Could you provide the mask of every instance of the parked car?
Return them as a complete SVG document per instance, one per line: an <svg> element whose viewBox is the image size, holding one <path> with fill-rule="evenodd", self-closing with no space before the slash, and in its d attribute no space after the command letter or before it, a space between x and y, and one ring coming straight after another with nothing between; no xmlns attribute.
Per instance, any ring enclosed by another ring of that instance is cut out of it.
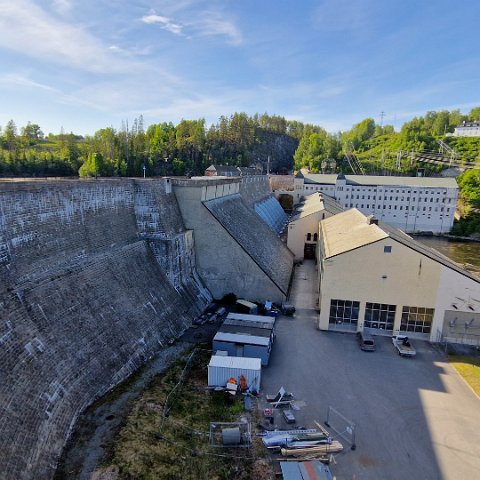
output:
<svg viewBox="0 0 480 480"><path fill-rule="evenodd" d="M357 340L362 351L375 351L376 348L375 341L372 335L364 331L360 331L356 333L357 337Z"/></svg>

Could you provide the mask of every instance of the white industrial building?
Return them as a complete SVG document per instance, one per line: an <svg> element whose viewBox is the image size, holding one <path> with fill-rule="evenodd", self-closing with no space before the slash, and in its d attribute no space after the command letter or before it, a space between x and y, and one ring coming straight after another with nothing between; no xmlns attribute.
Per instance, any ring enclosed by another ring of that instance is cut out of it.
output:
<svg viewBox="0 0 480 480"><path fill-rule="evenodd" d="M480 137L480 122L476 121L470 122L464 121L461 125L457 126L454 131L453 136L470 137Z"/></svg>
<svg viewBox="0 0 480 480"><path fill-rule="evenodd" d="M344 209L355 208L366 214L373 214L380 220L406 232L424 232L443 233L451 231L453 224L459 188L454 178L420 177L404 177L332 174L313 174L298 172L294 182L294 200L298 203L301 198L319 192L334 198Z"/></svg>
<svg viewBox="0 0 480 480"><path fill-rule="evenodd" d="M295 256L295 260L311 259L315 258L318 238L318 226L320 221L343 211L343 208L332 198L317 192L306 197L301 205L296 209L296 213L289 222L288 228L287 245L290 250Z"/></svg>
<svg viewBox="0 0 480 480"><path fill-rule="evenodd" d="M319 303L320 309L319 328L323 330L358 331L371 328L371 333L390 335L404 333L411 337L434 341L447 340L480 345L480 279L436 251L423 245L401 231L379 222L372 216L367 216L354 208L321 221L319 229Z"/></svg>

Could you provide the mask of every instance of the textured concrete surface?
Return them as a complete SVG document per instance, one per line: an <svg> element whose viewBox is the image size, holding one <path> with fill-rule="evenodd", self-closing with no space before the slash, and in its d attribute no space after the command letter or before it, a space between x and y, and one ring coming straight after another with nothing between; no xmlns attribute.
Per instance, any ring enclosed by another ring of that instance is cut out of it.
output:
<svg viewBox="0 0 480 480"><path fill-rule="evenodd" d="M85 181L75 180L52 181L0 182L0 450L0 478L5 479L48 479L52 476L65 441L79 413L95 399L120 382L175 338L179 337L209 300L208 292L196 281L191 236L185 231L173 193L168 193L162 181L121 180L110 179ZM160 259L164 251L172 258L168 263Z"/></svg>
<svg viewBox="0 0 480 480"><path fill-rule="evenodd" d="M336 463L330 466L337 478L378 480L391 479L453 480L479 478L480 464L480 401L449 364L443 354L425 342L416 342L418 354L415 359L402 358L395 353L389 338L377 337L377 352L364 352L359 349L354 335L318 331L315 326L318 315L310 298L314 287L309 279L316 279L315 264L309 261L296 268L291 300L298 308L295 318L280 317L276 326L277 335L269 367L262 370L262 384L264 393L273 393L282 385L294 394L302 407L296 412L297 424L314 428L314 419L323 422L326 418L328 406L332 406L356 424L356 451L351 451L345 441L346 450L336 456ZM345 424L338 418L332 416L331 425L345 432Z"/></svg>
<svg viewBox="0 0 480 480"><path fill-rule="evenodd" d="M287 294L293 263L293 255L286 246L256 214L243 203L239 194L214 199L203 203L218 221L277 286L282 293Z"/></svg>
<svg viewBox="0 0 480 480"><path fill-rule="evenodd" d="M193 180L174 181L174 189L186 228L194 231L196 266L199 274L214 297L219 298L226 294L233 292L239 297L262 302L268 298L280 303L285 297L291 272L293 256L277 236L242 199L238 193L232 193L238 185L238 181L232 180L222 187L219 180L211 182L203 179ZM217 216L214 215L207 205L213 208Z"/></svg>

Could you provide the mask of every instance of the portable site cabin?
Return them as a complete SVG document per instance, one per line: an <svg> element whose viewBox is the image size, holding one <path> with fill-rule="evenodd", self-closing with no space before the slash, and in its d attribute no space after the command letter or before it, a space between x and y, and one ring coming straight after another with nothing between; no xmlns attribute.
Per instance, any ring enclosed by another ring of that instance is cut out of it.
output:
<svg viewBox="0 0 480 480"><path fill-rule="evenodd" d="M275 317L259 315L246 314L230 312L227 316L227 319L230 319L246 321L252 322L269 323L273 325L275 324Z"/></svg>
<svg viewBox="0 0 480 480"><path fill-rule="evenodd" d="M229 314L229 315L224 321L219 330L220 331L232 333L244 333L249 335L269 337L272 343L273 343L275 336L275 326L274 328L275 320L271 317L266 317L251 315L235 314L242 318L232 318L230 315L236 315L234 314ZM254 319L248 317L253 317Z"/></svg>
<svg viewBox="0 0 480 480"><path fill-rule="evenodd" d="M262 366L268 365L272 342L270 336L261 336L242 333L235 333L218 331L213 339L213 351L227 351L229 356L238 357L260 358Z"/></svg>
<svg viewBox="0 0 480 480"><path fill-rule="evenodd" d="M238 313L253 314L257 314L258 312L258 307L256 304L243 299L240 299L236 301L236 309Z"/></svg>
<svg viewBox="0 0 480 480"><path fill-rule="evenodd" d="M244 375L248 387L250 391L259 391L261 382L261 360L258 358L238 357L213 355L208 366L208 387L225 387L230 378L234 378L239 385L241 375Z"/></svg>

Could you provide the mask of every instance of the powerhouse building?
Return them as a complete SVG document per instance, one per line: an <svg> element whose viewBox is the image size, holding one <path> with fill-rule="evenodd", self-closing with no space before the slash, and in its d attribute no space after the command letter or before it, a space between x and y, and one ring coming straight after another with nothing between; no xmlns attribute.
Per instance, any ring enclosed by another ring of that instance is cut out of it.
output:
<svg viewBox="0 0 480 480"><path fill-rule="evenodd" d="M453 224L459 188L454 178L420 177L406 177L330 174L314 174L298 172L294 182L294 200L297 204L301 198L319 192L332 197L337 200L344 209L355 208L366 214L372 214L380 220L408 233L421 232L444 233L451 231Z"/></svg>
<svg viewBox="0 0 480 480"><path fill-rule="evenodd" d="M388 335L401 334L434 342L443 341L461 342L476 345L480 345L480 279L435 250L416 241L403 232L353 208L320 221L318 254L319 264L320 305L319 328L323 330L358 331L368 328L372 333Z"/></svg>

